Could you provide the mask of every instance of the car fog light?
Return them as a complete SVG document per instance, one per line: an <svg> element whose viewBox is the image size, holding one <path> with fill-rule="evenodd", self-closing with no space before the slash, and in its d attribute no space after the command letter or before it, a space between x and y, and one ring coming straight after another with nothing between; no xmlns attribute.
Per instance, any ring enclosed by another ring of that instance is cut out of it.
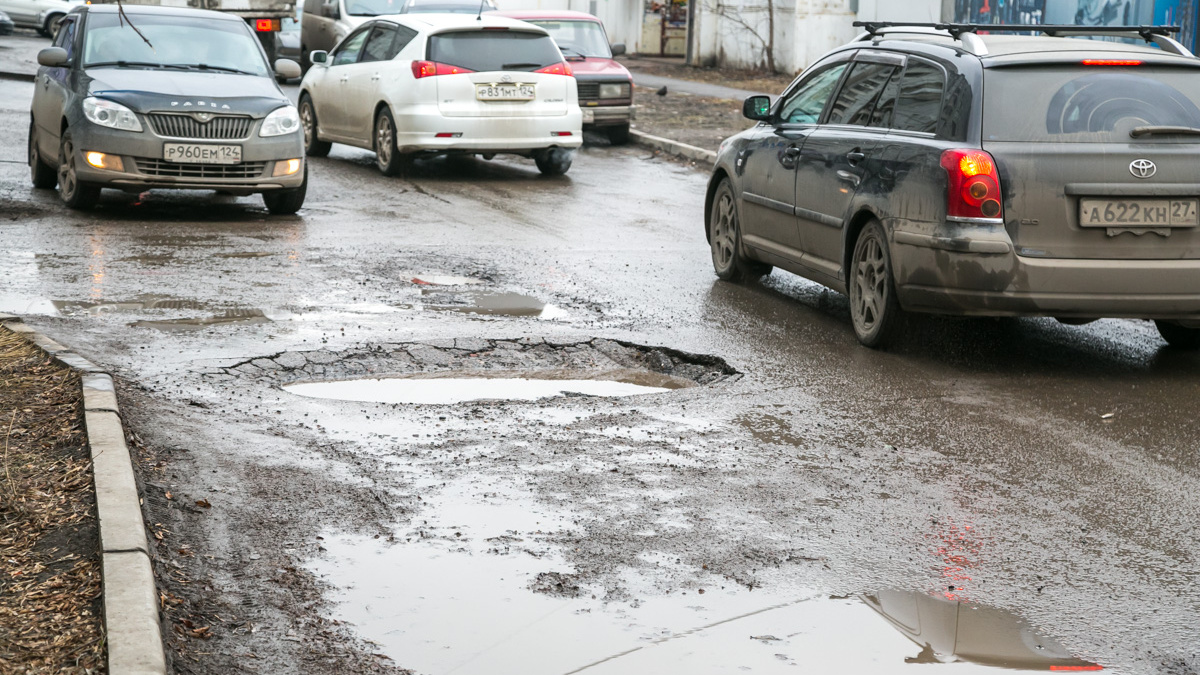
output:
<svg viewBox="0 0 1200 675"><path fill-rule="evenodd" d="M302 161L301 159L289 159L276 162L273 172L273 176L281 176L292 175L296 173L300 170Z"/></svg>
<svg viewBox="0 0 1200 675"><path fill-rule="evenodd" d="M120 157L98 152L85 152L85 158L88 164L96 168L104 169L114 171L123 172L123 163Z"/></svg>

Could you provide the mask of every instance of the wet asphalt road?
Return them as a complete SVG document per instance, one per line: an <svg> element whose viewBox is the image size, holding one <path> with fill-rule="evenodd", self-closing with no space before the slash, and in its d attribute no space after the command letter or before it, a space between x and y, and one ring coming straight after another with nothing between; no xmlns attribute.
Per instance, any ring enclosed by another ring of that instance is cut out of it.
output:
<svg viewBox="0 0 1200 675"><path fill-rule="evenodd" d="M844 298L779 271L760 284L729 285L713 277L700 223L705 172L631 148L585 147L566 178L542 179L528 159L425 161L408 178L388 179L375 172L370 154L336 145L330 158L312 160L308 201L298 217L269 217L258 200L200 193L110 194L93 214L67 213L52 193L30 189L23 155L31 84L0 80L0 306L120 376L127 422L141 444L142 477L165 606L169 650L177 672L335 673L415 668L421 672L567 672L627 651L601 627L581 624L603 649L586 657L559 653L536 633L496 629L510 620L497 606L525 607L553 598L573 616L600 615L644 646L652 636L690 634L704 611L711 622L806 598L907 590L1009 610L1078 657L1120 673L1199 672L1200 426L1196 416L1200 356L1167 350L1150 323L1111 320L1073 328L1048 320L923 320L894 352L867 351L854 341ZM742 374L715 384L642 397L432 407L308 400L279 389L286 363L307 352L309 377L340 379L366 372L343 364L347 354L404 352L404 368L434 368L442 348L468 359L500 348L476 339L549 342L542 357L562 367L556 351L594 336L718 356ZM723 653L757 673L811 664L800 629L774 628L778 642L746 639L770 627L742 631ZM904 670L903 659L869 664L869 644L842 638L830 663L849 673ZM441 310L471 306L469 291L519 294L537 301L507 315ZM732 602L653 620L639 610L704 588L704 602ZM469 276L474 286L426 286L414 277ZM689 638L695 654L725 643L702 632ZM494 616L470 630L458 623L470 616ZM630 660L624 672L665 672ZM213 626L208 640L189 634L198 625Z"/></svg>

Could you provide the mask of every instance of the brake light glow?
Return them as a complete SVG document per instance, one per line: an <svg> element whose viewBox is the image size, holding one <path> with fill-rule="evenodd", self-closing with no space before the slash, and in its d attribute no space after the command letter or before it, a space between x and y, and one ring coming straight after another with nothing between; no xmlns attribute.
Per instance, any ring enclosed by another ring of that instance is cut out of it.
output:
<svg viewBox="0 0 1200 675"><path fill-rule="evenodd" d="M948 182L947 205L947 216L955 218L982 218L991 219L1002 218L1000 183L994 160L986 151L970 149L950 149L943 152L940 165L947 171Z"/></svg>
<svg viewBox="0 0 1200 675"><path fill-rule="evenodd" d="M1089 66L1138 66L1142 65L1142 60L1114 59L1086 59L1082 61L1082 65Z"/></svg>
<svg viewBox="0 0 1200 675"><path fill-rule="evenodd" d="M429 61L413 61L411 67L414 78L419 79L432 76L462 74L476 72L470 69Z"/></svg>
<svg viewBox="0 0 1200 675"><path fill-rule="evenodd" d="M535 72L546 74L573 76L573 72L569 64L565 62L561 62L559 63L550 65L537 70Z"/></svg>
<svg viewBox="0 0 1200 675"><path fill-rule="evenodd" d="M257 19L255 22L255 30L258 32L276 32L281 30L281 23L279 19Z"/></svg>

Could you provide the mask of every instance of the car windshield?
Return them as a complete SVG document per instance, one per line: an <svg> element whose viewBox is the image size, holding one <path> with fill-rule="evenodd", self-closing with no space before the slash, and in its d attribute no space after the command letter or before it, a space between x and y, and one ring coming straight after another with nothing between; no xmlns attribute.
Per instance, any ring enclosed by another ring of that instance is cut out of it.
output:
<svg viewBox="0 0 1200 675"><path fill-rule="evenodd" d="M496 9L494 4L485 0L478 2L469 0L460 2L432 1L410 0L404 12L409 13L464 13L475 14L481 11L487 11Z"/></svg>
<svg viewBox="0 0 1200 675"><path fill-rule="evenodd" d="M547 30L560 48L568 56L576 55L587 57L612 58L610 47L601 24L595 21L581 20L549 20L536 19L527 21Z"/></svg>
<svg viewBox="0 0 1200 675"><path fill-rule="evenodd" d="M404 0L347 0L346 5L347 11L350 15L359 16L374 16L401 13L404 4Z"/></svg>
<svg viewBox="0 0 1200 675"><path fill-rule="evenodd" d="M1008 141L1126 143L1133 141L1132 131L1146 128L1160 130L1164 127L1200 128L1200 71L1190 68L1141 66L1121 67L1110 66L1072 67L1052 67L991 69L987 72L983 120L985 141ZM1158 133L1140 133L1139 142L1197 142L1197 135Z"/></svg>
<svg viewBox="0 0 1200 675"><path fill-rule="evenodd" d="M532 71L561 62L561 55L551 39L543 34L516 30L465 31L436 34L429 38L429 60L478 72L509 70L514 71Z"/></svg>
<svg viewBox="0 0 1200 675"><path fill-rule="evenodd" d="M122 21L117 14L94 13L88 18L83 51L83 67L121 67L213 70L254 75L267 75L269 71L257 41L244 22L171 15L131 14L129 20ZM131 27L130 21L145 38L149 44Z"/></svg>

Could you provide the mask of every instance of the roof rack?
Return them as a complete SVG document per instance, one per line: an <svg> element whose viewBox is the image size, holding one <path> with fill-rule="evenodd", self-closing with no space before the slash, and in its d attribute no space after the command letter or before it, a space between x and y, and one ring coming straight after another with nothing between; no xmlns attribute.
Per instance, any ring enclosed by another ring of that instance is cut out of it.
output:
<svg viewBox="0 0 1200 675"><path fill-rule="evenodd" d="M988 51L986 46L976 33L980 31L995 32L1032 32L1054 37L1066 35L1085 35L1119 37L1140 37L1148 43L1156 44L1164 51L1187 57L1194 56L1187 48L1169 36L1180 32L1179 26L1156 26L1150 25L1128 26L1094 26L1039 24L993 24L889 22L855 21L852 26L864 28L866 32L857 37L855 41L866 41L887 33L903 33L947 35L962 43L966 50L978 56L986 55Z"/></svg>

